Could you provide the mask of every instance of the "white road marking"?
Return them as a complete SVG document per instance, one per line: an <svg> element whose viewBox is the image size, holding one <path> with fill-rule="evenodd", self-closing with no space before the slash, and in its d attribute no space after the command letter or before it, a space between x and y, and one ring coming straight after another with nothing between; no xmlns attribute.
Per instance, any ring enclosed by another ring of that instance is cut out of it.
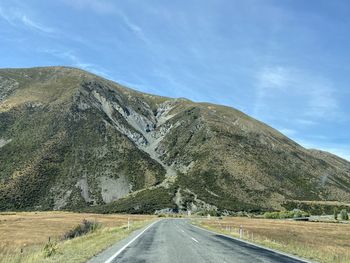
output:
<svg viewBox="0 0 350 263"><path fill-rule="evenodd" d="M180 229L184 234L185 232L185 231L181 229Z"/></svg>
<svg viewBox="0 0 350 263"><path fill-rule="evenodd" d="M199 243L199 241L192 237L191 238L192 240L198 243Z"/></svg>
<svg viewBox="0 0 350 263"><path fill-rule="evenodd" d="M140 233L125 245L113 255L108 259L103 263L110 263L123 251L138 238L146 231L156 223L160 221L155 221L157 222L154 222L146 228Z"/></svg>

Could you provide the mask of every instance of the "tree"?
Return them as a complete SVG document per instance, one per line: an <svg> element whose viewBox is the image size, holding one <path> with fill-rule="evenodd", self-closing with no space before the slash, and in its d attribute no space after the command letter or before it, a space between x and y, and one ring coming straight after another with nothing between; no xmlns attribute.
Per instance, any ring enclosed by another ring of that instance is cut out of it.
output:
<svg viewBox="0 0 350 263"><path fill-rule="evenodd" d="M341 220L349 220L349 217L346 209L342 209L340 213Z"/></svg>

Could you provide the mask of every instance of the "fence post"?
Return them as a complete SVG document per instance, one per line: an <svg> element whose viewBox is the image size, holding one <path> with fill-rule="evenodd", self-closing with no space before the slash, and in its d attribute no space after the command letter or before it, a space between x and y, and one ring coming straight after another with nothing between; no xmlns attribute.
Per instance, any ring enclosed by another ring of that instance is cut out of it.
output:
<svg viewBox="0 0 350 263"><path fill-rule="evenodd" d="M239 233L241 240L243 237L243 227L244 226L240 225Z"/></svg>

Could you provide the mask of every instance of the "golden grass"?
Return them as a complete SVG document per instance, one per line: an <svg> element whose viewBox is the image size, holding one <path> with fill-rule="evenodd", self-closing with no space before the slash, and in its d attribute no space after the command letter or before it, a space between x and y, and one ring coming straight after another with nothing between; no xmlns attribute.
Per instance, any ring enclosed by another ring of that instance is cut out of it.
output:
<svg viewBox="0 0 350 263"><path fill-rule="evenodd" d="M286 220L279 220L257 219L238 217L226 217L221 220L217 219L195 221L199 224L210 229L238 237L238 230L242 224L244 231L244 239L246 239L262 245L321 262L330 263L350 263L350 224L323 223L313 222L301 222Z"/></svg>
<svg viewBox="0 0 350 263"><path fill-rule="evenodd" d="M0 254L0 262L13 263L25 262L26 263L59 263L63 262L68 263L83 263L111 245L128 236L133 231L146 225L148 221L137 222L134 222L128 230L126 226L110 227L106 227L98 230L92 233L69 240L54 243L55 251L50 257L45 257L44 250L42 247L32 247L21 253L16 253Z"/></svg>
<svg viewBox="0 0 350 263"><path fill-rule="evenodd" d="M0 254L17 253L22 249L25 250L36 246L41 247L48 241L49 237L53 240L58 240L69 230L80 223L85 219L99 222L105 227L119 227L127 224L128 218L130 218L130 222L133 223L141 221L150 220L155 217L144 215L126 215L116 214L108 215L81 213L59 212L22 212L18 213L0 213Z"/></svg>

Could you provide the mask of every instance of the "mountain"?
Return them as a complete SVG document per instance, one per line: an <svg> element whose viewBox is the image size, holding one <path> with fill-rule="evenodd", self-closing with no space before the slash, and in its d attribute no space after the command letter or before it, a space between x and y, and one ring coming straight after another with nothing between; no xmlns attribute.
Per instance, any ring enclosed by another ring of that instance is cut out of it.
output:
<svg viewBox="0 0 350 263"><path fill-rule="evenodd" d="M0 69L0 210L64 209L75 210L89 209L95 211L144 213L162 209L223 210L235 211L244 210L264 210L281 209L287 201L350 201L350 163L338 157L321 151L305 149L276 130L232 108L208 103L196 103L186 99L174 99L141 93L95 75L78 69L65 67L44 67L24 69Z"/></svg>

